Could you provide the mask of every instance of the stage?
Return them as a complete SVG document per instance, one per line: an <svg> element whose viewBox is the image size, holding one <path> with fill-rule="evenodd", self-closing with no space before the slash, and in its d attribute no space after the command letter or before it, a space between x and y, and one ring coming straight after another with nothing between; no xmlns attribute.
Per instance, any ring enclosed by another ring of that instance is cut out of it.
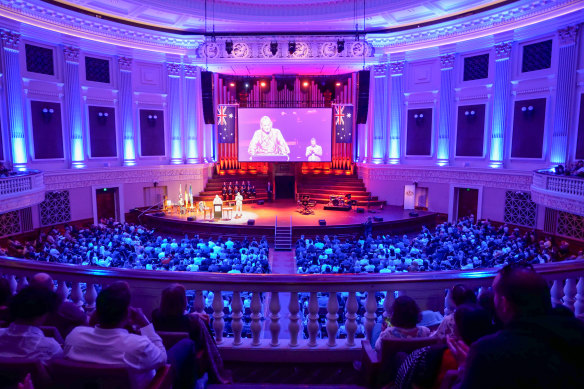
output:
<svg viewBox="0 0 584 389"><path fill-rule="evenodd" d="M368 218L383 218L383 221L373 221L372 229L373 234L415 232L420 230L422 225L431 226L435 225L439 215L431 212L417 211L418 216L409 216L410 211L397 206L385 206L383 210L378 207L359 207L364 209L364 213L357 213L355 208L349 211L325 210L323 204L317 204L313 209L313 213L306 215L299 212L295 200L277 200L273 202L267 202L262 205L255 204L244 204L242 217L228 220L205 220L202 213L195 213L183 215L173 213L162 216L155 216L156 211L151 211L142 216L142 222L161 231L178 234L195 233L201 236L229 236L233 237L248 236L264 236L273 241L276 219L279 227L288 227L292 224L292 235L295 240L301 235L310 236L327 234L332 235L358 235L364 232L364 224ZM319 220L326 220L326 226L319 225ZM254 225L247 225L251 218L255 221ZM188 216L196 219L193 221L187 220Z"/></svg>

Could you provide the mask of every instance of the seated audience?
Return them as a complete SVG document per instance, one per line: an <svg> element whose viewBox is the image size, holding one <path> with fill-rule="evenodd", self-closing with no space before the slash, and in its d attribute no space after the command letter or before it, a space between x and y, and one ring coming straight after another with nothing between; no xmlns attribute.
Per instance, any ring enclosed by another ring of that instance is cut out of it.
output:
<svg viewBox="0 0 584 389"><path fill-rule="evenodd" d="M223 383L227 383L231 381L228 373L223 370L223 363L214 339L211 335L207 327L209 324L209 316L205 313L196 313L185 314L187 306L186 290L183 285L177 284L173 284L163 290L161 300L160 308L154 310L152 314L152 320L154 327L157 331L180 332L188 332L191 339L194 341L197 352L197 360L196 364L199 370L198 375L200 377L206 372L209 376L211 382Z"/></svg>
<svg viewBox="0 0 584 389"><path fill-rule="evenodd" d="M382 330L375 344L376 351L381 352L382 341L386 339L403 339L427 337L430 336L430 330L426 327L417 325L421 319L421 313L420 309L416 303L411 297L405 296L400 296L393 303L391 311L390 324L384 323L387 327Z"/></svg>
<svg viewBox="0 0 584 389"><path fill-rule="evenodd" d="M51 326L55 327L64 339L71 331L75 327L87 324L87 315L81 308L72 302L68 301L61 301L57 300L57 305L55 310L49 314L45 322L45 326ZM30 286L36 287L50 292L54 292L54 282L50 275L43 273L36 273L30 280Z"/></svg>
<svg viewBox="0 0 584 389"><path fill-rule="evenodd" d="M97 325L93 327L77 327L66 337L64 348L66 357L72 360L105 364L126 364L130 369L133 388L145 388L155 375L155 370L166 363L167 355L161 339L156 333L153 327L141 310L130 306L130 291L128 285L124 282L116 282L101 290L96 301L96 313ZM141 335L131 334L124 328L126 325L137 326Z"/></svg>
<svg viewBox="0 0 584 389"><path fill-rule="evenodd" d="M454 305L455 309L459 306L463 304L471 304L476 303L476 297L473 291L461 284L458 284L453 287L450 294L450 297ZM448 335L454 334L456 326L454 318L454 312L444 317L438 328L432 335L444 338Z"/></svg>
<svg viewBox="0 0 584 389"><path fill-rule="evenodd" d="M40 328L49 314L54 311L56 303L56 293L33 287L27 286L15 295L10 303L10 315L13 320L9 327L0 329L0 357L14 357L40 360L45 361L63 355L63 350L55 339L45 336Z"/></svg>
<svg viewBox="0 0 584 389"><path fill-rule="evenodd" d="M584 323L569 315L554 313L551 305L550 290L547 282L530 267L506 266L499 273L493 282L495 307L497 315L504 325L503 329L494 334L482 338L469 347L461 341L449 340L449 346L462 367L463 372L457 388L528 388L532 389L547 388L580 388L584 379L584 355L581 351L584 347Z"/></svg>

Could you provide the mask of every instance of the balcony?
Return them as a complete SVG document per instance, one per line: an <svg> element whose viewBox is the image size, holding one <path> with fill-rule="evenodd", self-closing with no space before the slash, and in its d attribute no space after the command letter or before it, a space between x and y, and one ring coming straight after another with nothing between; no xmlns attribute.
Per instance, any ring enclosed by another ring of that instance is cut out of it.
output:
<svg viewBox="0 0 584 389"><path fill-rule="evenodd" d="M460 283L476 289L491 285L496 269L391 274L303 275L268 274L235 274L176 272L87 267L72 265L37 262L0 256L0 274L7 276L14 291L27 284L27 278L38 272L47 272L58 282L57 294L61 298L70 300L89 311L94 308L99 286L119 280L128 282L132 291L132 304L142 308L148 316L159 303L162 290L172 283L182 283L193 297L191 307L194 312L210 311L216 341L224 359L272 362L348 362L360 357L360 346L357 331L358 326L363 320L365 336L369 340L380 316L386 317L389 313L395 292L410 296L424 309L448 312L454 307L445 306L445 290ZM550 283L552 304L565 306L584 318L584 261L566 261L535 266L537 271ZM203 291L214 291L213 301L205 301ZM246 308L242 302L244 294L251 298L250 306ZM381 293L389 295L380 303ZM225 306L224 297L230 298L230 303ZM341 324L345 329L341 336Z"/></svg>
<svg viewBox="0 0 584 389"><path fill-rule="evenodd" d="M23 172L18 172L8 177L0 178L0 213L4 213L32 206L41 203L45 197L44 173L36 170L30 170Z"/></svg>
<svg viewBox="0 0 584 389"><path fill-rule="evenodd" d="M532 200L539 205L549 208L584 216L584 178L573 176L555 175L546 169L534 171L531 188Z"/></svg>

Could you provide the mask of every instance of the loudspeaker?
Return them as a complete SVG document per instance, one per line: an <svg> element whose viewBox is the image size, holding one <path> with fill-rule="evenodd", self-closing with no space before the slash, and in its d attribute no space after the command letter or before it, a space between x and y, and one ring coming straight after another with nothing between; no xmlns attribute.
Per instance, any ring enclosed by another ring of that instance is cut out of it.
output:
<svg viewBox="0 0 584 389"><path fill-rule="evenodd" d="M326 220L324 219L320 219L319 221L319 225L322 226L326 226Z"/></svg>
<svg viewBox="0 0 584 389"><path fill-rule="evenodd" d="M257 200L257 204L260 205L264 205L264 200Z"/></svg>
<svg viewBox="0 0 584 389"><path fill-rule="evenodd" d="M156 212L152 214L155 216L160 217L164 217L165 215L165 213L163 212Z"/></svg>
<svg viewBox="0 0 584 389"><path fill-rule="evenodd" d="M358 71L357 78L357 94L358 98L357 105L357 115L356 124L365 124L367 120L368 110L369 89L370 83L370 71L366 70Z"/></svg>
<svg viewBox="0 0 584 389"><path fill-rule="evenodd" d="M187 221L195 221L195 218L193 217L187 217Z"/></svg>
<svg viewBox="0 0 584 389"><path fill-rule="evenodd" d="M411 217L416 217L420 215L416 212L414 211L413 211L409 213L410 218Z"/></svg>
<svg viewBox="0 0 584 389"><path fill-rule="evenodd" d="M357 209L356 207L356 212L359 213L365 213L365 209L363 208L358 207Z"/></svg>
<svg viewBox="0 0 584 389"><path fill-rule="evenodd" d="M255 225L255 219L248 219L247 224L248 225Z"/></svg>
<svg viewBox="0 0 584 389"><path fill-rule="evenodd" d="M213 73L206 71L201 71L201 82L202 100L203 112L205 124L214 124L213 94Z"/></svg>
<svg viewBox="0 0 584 389"><path fill-rule="evenodd" d="M375 222L381 222L383 221L383 217L375 217L373 218Z"/></svg>

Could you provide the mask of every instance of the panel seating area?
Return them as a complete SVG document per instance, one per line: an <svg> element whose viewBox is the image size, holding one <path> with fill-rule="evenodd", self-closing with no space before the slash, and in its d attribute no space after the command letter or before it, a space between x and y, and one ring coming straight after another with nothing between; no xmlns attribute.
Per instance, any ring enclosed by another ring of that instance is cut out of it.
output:
<svg viewBox="0 0 584 389"><path fill-rule="evenodd" d="M204 189L198 196L194 196L194 201L212 201L215 197L217 195L221 196L224 181L229 187L229 183L234 184L238 180L240 184L243 181L248 181L251 185L255 186L256 194L255 198L250 198L244 199L243 203L252 203L258 200L268 200L267 190L268 176L266 175L239 175L235 176L215 176L209 179Z"/></svg>
<svg viewBox="0 0 584 389"><path fill-rule="evenodd" d="M342 195L351 194L351 200L356 200L358 206L378 206L385 205L387 202L380 200L377 196L373 196L367 190L362 179L355 175L348 176L326 175L303 175L299 181L297 190L299 194L303 194L310 195L310 199L322 204L328 204L331 195Z"/></svg>

